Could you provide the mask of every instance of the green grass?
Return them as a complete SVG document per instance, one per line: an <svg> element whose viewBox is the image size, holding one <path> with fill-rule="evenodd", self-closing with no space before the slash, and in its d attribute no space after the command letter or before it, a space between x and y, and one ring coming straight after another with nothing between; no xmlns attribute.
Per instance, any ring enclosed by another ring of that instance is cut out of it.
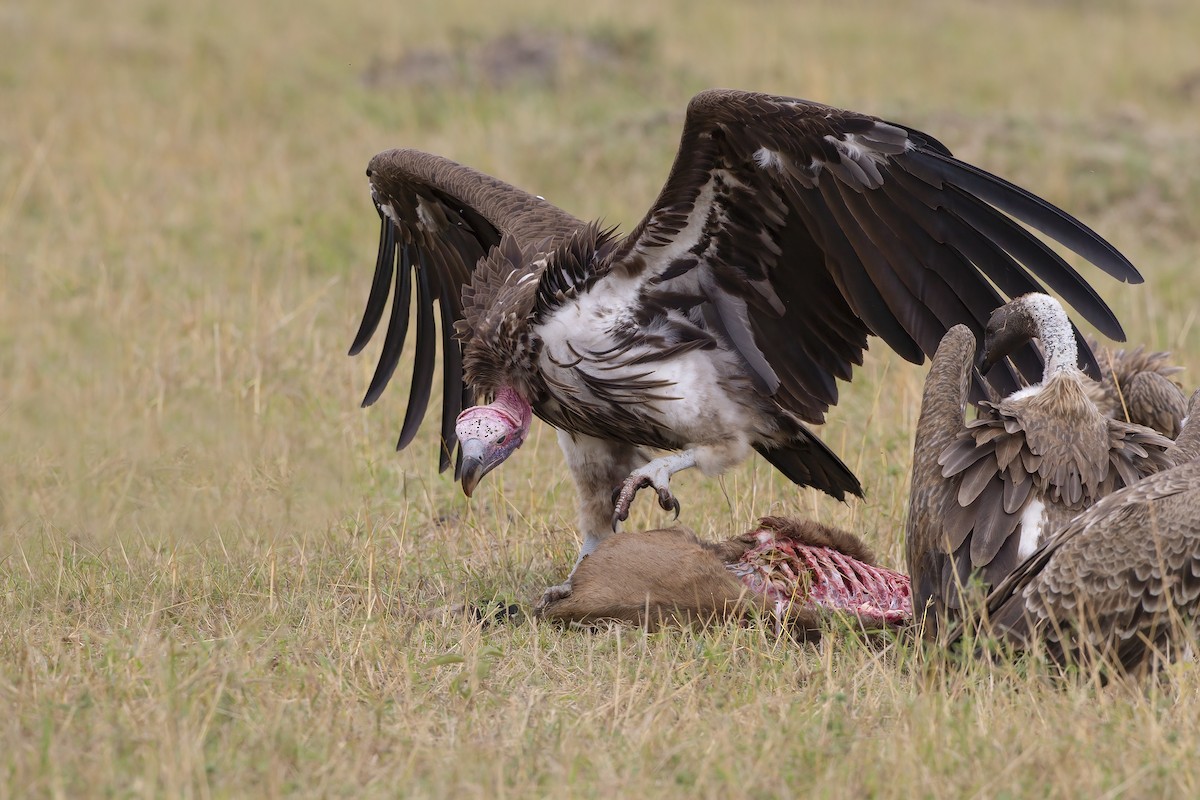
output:
<svg viewBox="0 0 1200 800"><path fill-rule="evenodd" d="M1126 3L589 3L509 2L501 10L469 3L183 3L113 0L96 4L6 3L0 11L0 506L0 796L845 796L1194 796L1200 794L1198 676L1188 664L1143 690L1057 684L1038 665L957 669L925 664L903 644L870 644L836 630L818 647L797 647L760 628L583 634L529 624L486 627L436 608L493 599L526 603L564 574L575 552L573 495L551 432L538 423L530 442L467 503L449 477L437 475L433 429L403 454L392 451L404 405L397 390L367 412L357 408L378 352L345 358L369 284L377 231L362 169L373 152L401 144L439 152L534 190L579 215L633 226L665 178L688 97L711 85L788 93L875 113L930 131L960 154L1078 213L1132 258L1149 280L1131 289L1084 269L1119 312L1133 341L1173 349L1192 376L1200 365L1195 221L1200 220L1200 122L1196 115L1200 6L1183 0ZM680 475L683 522L709 538L731 534L766 512L807 515L860 532L891 566L901 565L909 456L922 372L878 348L848 387L822 434L860 474L869 497L848 507L790 486L760 461L713 480ZM515 33L557 54L531 66L495 43ZM657 525L665 518L643 499L632 524Z"/></svg>

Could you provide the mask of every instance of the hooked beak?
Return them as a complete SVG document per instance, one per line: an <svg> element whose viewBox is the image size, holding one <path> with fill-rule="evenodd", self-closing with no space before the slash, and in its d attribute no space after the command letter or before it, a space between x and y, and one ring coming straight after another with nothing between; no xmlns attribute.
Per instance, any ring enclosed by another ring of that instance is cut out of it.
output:
<svg viewBox="0 0 1200 800"><path fill-rule="evenodd" d="M985 336L979 347L975 361L975 367L984 375L1008 355L1012 348L1005 348L990 334Z"/></svg>
<svg viewBox="0 0 1200 800"><path fill-rule="evenodd" d="M485 449L483 441L477 439L468 439L460 443L462 456L461 473L461 483L464 494L469 498L484 475L490 470L490 466L485 465L484 458Z"/></svg>
<svg viewBox="0 0 1200 800"><path fill-rule="evenodd" d="M990 358L987 349L980 349L975 360L975 367L982 373L988 373L995 364L996 359Z"/></svg>

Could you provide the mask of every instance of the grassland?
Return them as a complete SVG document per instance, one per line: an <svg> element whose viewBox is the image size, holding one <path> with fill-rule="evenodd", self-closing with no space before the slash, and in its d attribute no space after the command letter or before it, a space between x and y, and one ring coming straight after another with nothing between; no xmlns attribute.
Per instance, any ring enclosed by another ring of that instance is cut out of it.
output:
<svg viewBox="0 0 1200 800"><path fill-rule="evenodd" d="M914 3L463 3L105 0L95 4L0 2L0 713L0 796L825 797L1200 796L1200 678L1188 664L1144 691L1057 685L1036 668L944 670L925 666L902 642L874 647L835 631L818 647L797 647L760 629L579 634L531 624L489 626L427 612L453 602L528 601L566 571L574 552L572 491L551 433L539 424L530 442L468 502L437 468L432 429L404 454L391 451L403 409L398 393L360 411L374 356L344 357L369 283L377 229L362 171L371 153L400 144L440 152L535 190L577 214L631 226L666 176L687 98L706 86L737 86L797 95L876 113L932 132L963 156L1045 195L1100 229L1145 271L1147 285L1130 289L1088 272L1121 314L1132 340L1175 350L1194 382L1200 363L1195 264L1200 160L1200 6L1192 2ZM893 565L901 565L910 444L922 370L875 351L822 432L869 487L867 501L844 506L790 486L757 462L715 481L679 476L684 522L706 536L728 535L765 512L805 514L859 531ZM644 500L632 523L663 522Z"/></svg>

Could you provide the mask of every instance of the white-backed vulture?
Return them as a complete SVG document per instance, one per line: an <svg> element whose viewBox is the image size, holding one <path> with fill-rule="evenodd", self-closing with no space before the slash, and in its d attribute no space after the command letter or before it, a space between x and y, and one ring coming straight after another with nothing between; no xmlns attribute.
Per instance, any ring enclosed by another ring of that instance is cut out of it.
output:
<svg viewBox="0 0 1200 800"><path fill-rule="evenodd" d="M1195 640L1194 621L1200 608L1200 461L1196 460L1200 450L1200 394L1194 393L1187 408L1189 420L1168 455L1174 466L1105 497L1072 520L995 588L987 601L982 631L995 635L1019 651L1038 645L1055 661L1095 661L1136 672L1178 657L1183 646ZM953 642L961 631L955 629L948 638Z"/></svg>
<svg viewBox="0 0 1200 800"><path fill-rule="evenodd" d="M927 635L934 635L943 622L965 613L963 589L971 589L976 601L1008 575L1050 535L1099 499L1164 467L1172 441L1151 429L1105 417L1088 396L1077 362L1076 338L1061 304L1049 295L1034 293L1017 298L993 312L986 329L981 363L986 370L1014 348L1037 338L1047 360L1042 381L995 402L981 402L979 419L964 422L976 340L966 326L956 326L944 337L927 375L915 441L906 548L909 573L913 581L914 613L925 619Z"/></svg>
<svg viewBox="0 0 1200 800"><path fill-rule="evenodd" d="M1173 440L1178 434L1186 411L1187 399L1182 388L1173 376L1182 371L1182 367L1170 364L1168 352L1146 352L1144 347L1114 350L1100 345L1088 336L1087 341L1099 363L1102 376L1099 382L1089 382L1089 394L1100 410L1108 416L1153 428Z"/></svg>

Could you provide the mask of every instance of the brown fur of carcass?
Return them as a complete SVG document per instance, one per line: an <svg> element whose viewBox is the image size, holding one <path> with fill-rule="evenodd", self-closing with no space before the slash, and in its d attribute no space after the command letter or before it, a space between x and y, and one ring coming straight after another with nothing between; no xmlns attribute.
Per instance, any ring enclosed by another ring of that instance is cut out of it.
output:
<svg viewBox="0 0 1200 800"><path fill-rule="evenodd" d="M572 579L572 594L537 606L534 616L562 623L593 624L608 621L631 623L653 630L664 624L705 624L773 612L769 600L748 590L724 565L736 561L756 543L756 531L766 528L809 545L827 545L868 564L875 564L872 552L854 535L813 521L779 517L764 517L756 529L718 543L703 542L687 529L677 528L621 533L609 537L579 564ZM823 613L815 609L794 606L788 613L787 622L792 634L803 640L818 640Z"/></svg>

